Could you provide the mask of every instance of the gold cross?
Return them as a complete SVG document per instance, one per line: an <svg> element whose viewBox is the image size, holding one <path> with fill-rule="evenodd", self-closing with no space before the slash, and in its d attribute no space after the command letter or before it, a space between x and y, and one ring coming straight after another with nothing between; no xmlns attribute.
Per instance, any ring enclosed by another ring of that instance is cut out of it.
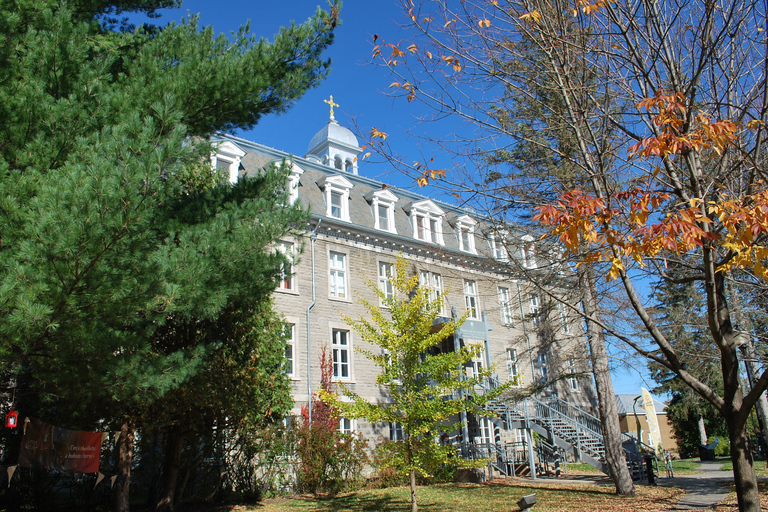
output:
<svg viewBox="0 0 768 512"><path fill-rule="evenodd" d="M325 103L329 104L330 108L330 119L333 120L334 118L334 107L336 107L341 106L333 101L333 97L331 94L329 100L323 100Z"/></svg>

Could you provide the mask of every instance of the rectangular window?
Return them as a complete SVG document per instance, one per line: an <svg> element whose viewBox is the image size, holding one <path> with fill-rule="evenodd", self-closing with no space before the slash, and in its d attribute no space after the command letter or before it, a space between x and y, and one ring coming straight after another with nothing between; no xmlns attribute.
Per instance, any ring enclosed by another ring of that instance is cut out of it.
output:
<svg viewBox="0 0 768 512"><path fill-rule="evenodd" d="M477 286L475 281L469 280L464 280L464 288L466 307L470 319L479 319L479 313L477 291Z"/></svg>
<svg viewBox="0 0 768 512"><path fill-rule="evenodd" d="M579 389L578 378L574 375L576 371L574 359L572 358L568 360L568 370L571 375L568 379L569 385L571 390L576 391Z"/></svg>
<svg viewBox="0 0 768 512"><path fill-rule="evenodd" d="M346 261L347 255L342 253L330 252L329 258L330 274L330 296L336 298L340 298L344 299L348 298L347 291L347 268Z"/></svg>
<svg viewBox="0 0 768 512"><path fill-rule="evenodd" d="M503 233L501 234L490 234L490 242L492 253L495 259L502 261L508 261L508 254L505 245L506 241L506 237Z"/></svg>
<svg viewBox="0 0 768 512"><path fill-rule="evenodd" d="M343 194L335 191L330 191L330 200L331 206L330 211L331 217L342 219L343 217Z"/></svg>
<svg viewBox="0 0 768 512"><path fill-rule="evenodd" d="M400 423L389 423L389 435L390 441L401 441L405 439L402 426Z"/></svg>
<svg viewBox="0 0 768 512"><path fill-rule="evenodd" d="M280 281L278 285L278 289L283 290L294 290L295 288L293 262L295 257L294 244L289 242L279 242L278 249L281 253L285 255L289 262L281 265L280 274Z"/></svg>
<svg viewBox="0 0 768 512"><path fill-rule="evenodd" d="M384 205L378 204L378 218L379 224L378 229L386 231L390 231L390 209L388 205Z"/></svg>
<svg viewBox="0 0 768 512"><path fill-rule="evenodd" d="M428 241L426 230L425 221L426 221L425 217L420 215L415 215L416 233L416 238L424 241Z"/></svg>
<svg viewBox="0 0 768 512"><path fill-rule="evenodd" d="M540 313L539 304L539 297L535 294L530 295L530 314L532 323L534 327L539 327L540 320L539 319L539 311Z"/></svg>
<svg viewBox="0 0 768 512"><path fill-rule="evenodd" d="M440 243L438 236L439 236L438 224L439 220L437 219L431 218L429 222L430 228L430 237L429 241L436 244Z"/></svg>
<svg viewBox="0 0 768 512"><path fill-rule="evenodd" d="M332 329L332 347L333 377L337 379L350 379L350 374L351 354L349 340L349 331L336 329Z"/></svg>
<svg viewBox="0 0 768 512"><path fill-rule="evenodd" d="M460 249L464 251L471 251L470 246L470 233L468 228L463 228L463 226L460 230L460 242L461 246Z"/></svg>
<svg viewBox="0 0 768 512"><path fill-rule="evenodd" d="M538 355L536 363L539 376L541 382L546 382L548 379L548 364L546 355L543 351Z"/></svg>
<svg viewBox="0 0 768 512"><path fill-rule="evenodd" d="M486 417L480 417L479 420L480 440L481 444L489 444L493 443L493 425L490 419Z"/></svg>
<svg viewBox="0 0 768 512"><path fill-rule="evenodd" d="M519 369L517 356L516 349L508 348L506 351L506 356L509 378L512 381L514 386L518 386L521 385L519 374Z"/></svg>
<svg viewBox="0 0 768 512"><path fill-rule="evenodd" d="M392 299L394 295L392 282L391 279L395 270L391 263L383 262L379 262L379 286L386 299Z"/></svg>
<svg viewBox="0 0 768 512"><path fill-rule="evenodd" d="M284 373L290 376L294 376L295 368L295 324L286 323L284 325L283 332L284 340L286 344L285 349L285 360L283 364L283 369Z"/></svg>
<svg viewBox="0 0 768 512"><path fill-rule="evenodd" d="M444 302L442 297L443 291L441 275L427 271L421 271L419 274L419 285L428 288L430 291L430 299L434 301L440 300L440 307L439 314L444 316L445 312Z"/></svg>
<svg viewBox="0 0 768 512"><path fill-rule="evenodd" d="M562 332L569 335L570 331L567 308L564 303L559 303L559 314L561 322L562 328Z"/></svg>
<svg viewBox="0 0 768 512"><path fill-rule="evenodd" d="M339 424L338 431L343 434L351 435L354 432L353 427L353 420L345 418L339 418Z"/></svg>
<svg viewBox="0 0 768 512"><path fill-rule="evenodd" d="M512 313L511 296L509 288L503 287L499 287L499 299L501 314L501 318L502 324L507 325L512 324L513 318Z"/></svg>

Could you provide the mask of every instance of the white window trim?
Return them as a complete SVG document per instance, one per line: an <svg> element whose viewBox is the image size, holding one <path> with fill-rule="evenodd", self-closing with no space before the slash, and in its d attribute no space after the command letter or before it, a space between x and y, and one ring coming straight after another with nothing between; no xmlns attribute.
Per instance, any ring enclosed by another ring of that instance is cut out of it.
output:
<svg viewBox="0 0 768 512"><path fill-rule="evenodd" d="M466 214L456 219L455 223L456 229L456 233L458 238L460 250L474 254L476 254L475 231L476 221ZM464 232L467 232L467 240L468 246L465 247Z"/></svg>
<svg viewBox="0 0 768 512"><path fill-rule="evenodd" d="M498 232L492 232L488 234L488 240L491 252L491 257L498 261L505 262L509 261L509 253L506 246L507 233L502 231Z"/></svg>
<svg viewBox="0 0 768 512"><path fill-rule="evenodd" d="M373 212L375 229L395 234L397 233L396 229L394 216L395 212L395 206L399 198L394 194L388 190L384 189L385 190L377 190L366 195L366 199L370 202ZM388 214L389 225L387 229L381 228L379 209L380 206L386 209Z"/></svg>
<svg viewBox="0 0 768 512"><path fill-rule="evenodd" d="M511 296L511 291L509 287L499 286L498 289L498 293L500 308L501 319L502 325L512 325L514 318L512 313ZM503 292L504 291L506 292L506 297Z"/></svg>
<svg viewBox="0 0 768 512"><path fill-rule="evenodd" d="M285 372L290 379L295 381L300 380L298 369L299 360L297 350L297 333L298 319L294 317L285 317L285 324L292 326L292 336L290 344L287 339L285 343L291 345L292 349L292 356L291 360L292 364L292 372Z"/></svg>
<svg viewBox="0 0 768 512"><path fill-rule="evenodd" d="M393 422L388 422L389 430L389 437L390 441L401 441L405 439L405 437L403 429L402 424Z"/></svg>
<svg viewBox="0 0 768 512"><path fill-rule="evenodd" d="M573 376L568 377L569 385L569 389L572 391L579 391L579 385L577 377ZM576 370L575 367L575 362L573 358L569 358L568 363L568 367L569 373L574 374Z"/></svg>
<svg viewBox="0 0 768 512"><path fill-rule="evenodd" d="M530 295L529 301L530 313L531 321L534 327L539 327L540 321L539 316L540 310L540 306L539 299L538 295L534 293Z"/></svg>
<svg viewBox="0 0 768 512"><path fill-rule="evenodd" d="M291 161L291 169L287 179L288 201L289 205L294 205L298 199L299 195L300 177L306 171Z"/></svg>
<svg viewBox="0 0 768 512"><path fill-rule="evenodd" d="M440 299L440 308L438 315L443 317L447 315L445 304L442 275L428 270L419 270L419 285L428 288L430 291L430 300L434 301L435 300Z"/></svg>
<svg viewBox="0 0 768 512"><path fill-rule="evenodd" d="M219 160L228 164L228 181L235 184L238 180L239 169L242 157L247 153L231 141L224 141L219 143L215 147L215 151L211 156L211 166L216 171Z"/></svg>
<svg viewBox="0 0 768 512"><path fill-rule="evenodd" d="M357 420L341 417L339 419L339 425L337 428L337 432L344 434L352 435L356 434L357 430ZM349 423L349 431L345 431L342 427L342 422L345 421Z"/></svg>
<svg viewBox="0 0 768 512"><path fill-rule="evenodd" d="M277 243L277 249L288 257L291 262L289 265L291 287L287 287L283 286L285 279L281 278L275 291L286 293L298 294L298 289L294 263L296 255L296 245L293 241L282 240ZM290 249L290 254L285 253L287 249ZM287 273L283 270L281 273L284 275Z"/></svg>
<svg viewBox="0 0 768 512"><path fill-rule="evenodd" d="M522 244L520 247L521 259L521 263L523 267L530 269L536 268L534 239L530 235L526 235L522 237Z"/></svg>
<svg viewBox="0 0 768 512"><path fill-rule="evenodd" d="M541 382L549 382L549 363L547 354L544 352L539 352L536 359L536 363L538 375L538 380Z"/></svg>
<svg viewBox="0 0 768 512"><path fill-rule="evenodd" d="M468 319L479 320L481 319L478 288L476 280L464 279L464 288L465 304L468 315ZM469 286L468 286L471 282L474 289L472 294L470 293ZM470 298L474 299L474 308L470 307Z"/></svg>
<svg viewBox="0 0 768 512"><path fill-rule="evenodd" d="M377 265L378 281L379 289L385 294L385 298L393 298L394 296L394 286L392 282L395 275L395 264L389 261L383 260L378 260ZM382 270L387 265L389 271L388 275L382 275ZM387 297L387 285L388 285L390 296Z"/></svg>
<svg viewBox="0 0 768 512"><path fill-rule="evenodd" d="M337 247L328 247L327 253L328 271L327 275L328 283L328 294L329 300L348 302L351 302L351 284L350 261L349 252L345 249ZM344 266L343 270L344 274L344 280L345 296L341 297L333 294L334 292L332 285L333 281L332 276L335 268L331 266L332 261L331 257L333 253L339 254L343 255Z"/></svg>
<svg viewBox="0 0 768 512"><path fill-rule="evenodd" d="M443 219L446 213L431 200L424 200L418 202L412 203L408 206L407 211L410 215L413 232L413 238L424 242L435 243L439 245L444 245L443 230ZM419 237L417 222L417 218L422 218L424 221L424 238ZM432 231L432 220L436 229Z"/></svg>
<svg viewBox="0 0 768 512"><path fill-rule="evenodd" d="M561 302L558 306L560 319L562 326L562 330L563 334L570 334L570 329L567 305Z"/></svg>
<svg viewBox="0 0 768 512"><path fill-rule="evenodd" d="M505 352L508 372L508 378L513 382L512 386L517 387L522 386L517 351L515 348L507 348Z"/></svg>
<svg viewBox="0 0 768 512"><path fill-rule="evenodd" d="M349 205L350 190L355 186L351 182L342 176L338 175L324 177L318 184L323 191L326 204L326 217L345 221L350 222ZM337 193L341 195L341 215L338 217L332 215L332 207L331 196L333 192Z"/></svg>
<svg viewBox="0 0 768 512"><path fill-rule="evenodd" d="M329 323L330 349L331 347L332 382L343 382L347 383L354 382L354 353L353 346L352 331L348 325L336 323ZM347 343L346 347L347 356L348 376L345 377L333 375L334 356L334 348L335 344L334 331L343 331L347 333Z"/></svg>

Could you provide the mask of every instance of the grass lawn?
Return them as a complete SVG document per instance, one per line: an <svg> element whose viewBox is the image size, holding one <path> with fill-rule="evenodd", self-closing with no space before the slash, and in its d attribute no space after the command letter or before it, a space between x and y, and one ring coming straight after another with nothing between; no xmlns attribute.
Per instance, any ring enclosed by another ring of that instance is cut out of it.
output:
<svg viewBox="0 0 768 512"><path fill-rule="evenodd" d="M685 460L674 460L672 461L674 473L680 475L697 473L699 470L700 463L698 459L687 459ZM568 473L581 474L601 474L603 473L588 464L582 464L570 463L567 465ZM659 461L659 471L662 475L666 474L663 461Z"/></svg>
<svg viewBox="0 0 768 512"><path fill-rule="evenodd" d="M633 497L620 497L615 495L613 486L549 484L518 484L516 480L509 479L497 480L493 483L481 484L444 484L418 488L419 509L426 512L496 512L504 510L517 510L516 502L524 495L535 493L538 499L534 509L538 512L593 512L597 510L604 512L653 512L667 510L683 495L681 490L659 487L637 486L637 495ZM318 499L309 497L285 498L266 501L251 508L242 506L220 510L220 512L297 512L410 511L410 490L406 486L388 489L369 490L345 494L331 499Z"/></svg>
<svg viewBox="0 0 768 512"><path fill-rule="evenodd" d="M763 477L768 476L768 472L767 465L766 461L754 461L754 466L757 477ZM721 470L726 471L733 471L733 466L732 461L728 460L723 460L722 463Z"/></svg>

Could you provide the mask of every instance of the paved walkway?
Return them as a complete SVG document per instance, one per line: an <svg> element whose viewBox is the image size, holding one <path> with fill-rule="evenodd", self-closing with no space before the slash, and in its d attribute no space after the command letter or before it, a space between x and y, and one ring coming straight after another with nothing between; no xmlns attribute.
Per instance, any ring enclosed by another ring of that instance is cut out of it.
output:
<svg viewBox="0 0 768 512"><path fill-rule="evenodd" d="M658 485L669 487L679 487L686 491L685 496L673 507L667 510L675 511L682 510L708 509L722 502L729 492L723 485L733 481L733 471L720 471L723 461L702 461L698 474L678 475L672 478L657 478ZM613 485L613 481L608 476L600 474L578 475L565 474L561 477L541 476L536 480L541 483L550 482L577 484ZM660 465L659 469L662 475L666 474L663 466ZM530 477L524 479L531 481Z"/></svg>
<svg viewBox="0 0 768 512"><path fill-rule="evenodd" d="M702 461L698 473L689 475L677 475L672 478L659 478L658 483L662 486L683 488L687 493L671 510L688 510L710 508L717 504L722 502L729 492L724 485L733 481L733 471L720 471L723 461ZM663 471L662 465L659 471Z"/></svg>

